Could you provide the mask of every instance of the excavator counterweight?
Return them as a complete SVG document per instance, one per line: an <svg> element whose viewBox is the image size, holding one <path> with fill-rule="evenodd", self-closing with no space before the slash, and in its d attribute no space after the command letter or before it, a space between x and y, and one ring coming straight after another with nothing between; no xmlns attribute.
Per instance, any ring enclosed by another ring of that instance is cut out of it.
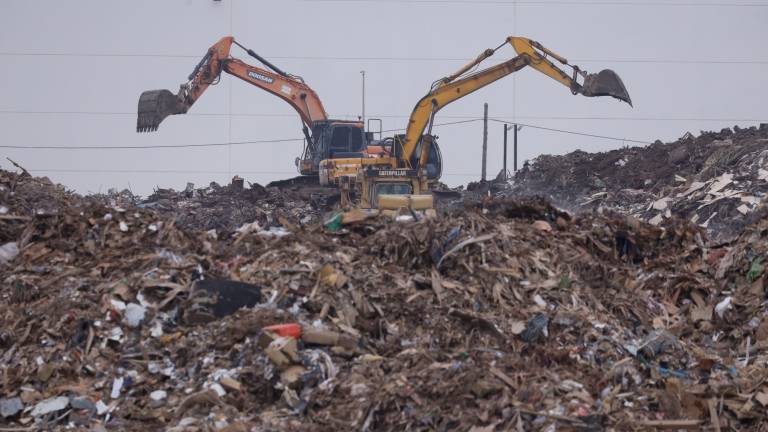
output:
<svg viewBox="0 0 768 432"><path fill-rule="evenodd" d="M604 96L610 96L625 102L632 106L632 102L627 90L618 74L609 69L605 69L596 74L589 74L585 77L580 93L585 96L589 97Z"/></svg>
<svg viewBox="0 0 768 432"><path fill-rule="evenodd" d="M170 115L185 113L186 111L178 96L167 90L152 90L143 92L139 98L138 107L137 132L147 132L156 131L163 120Z"/></svg>

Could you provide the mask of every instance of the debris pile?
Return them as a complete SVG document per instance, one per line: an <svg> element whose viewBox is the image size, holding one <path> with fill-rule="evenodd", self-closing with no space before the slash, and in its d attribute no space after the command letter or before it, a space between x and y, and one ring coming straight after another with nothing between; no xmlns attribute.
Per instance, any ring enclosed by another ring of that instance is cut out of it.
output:
<svg viewBox="0 0 768 432"><path fill-rule="evenodd" d="M213 181L208 187L196 189L192 183L188 183L184 191L178 192L171 189L157 188L154 193L140 203L138 207L152 209L162 214L176 218L176 224L183 228L229 232L233 231L247 223L257 222L266 227L280 225L284 219L293 224L306 224L317 222L328 208L324 194L318 192L314 194L306 190L296 191L285 188L271 187L264 188L256 183L244 188L242 179L236 177L231 185L221 186Z"/></svg>
<svg viewBox="0 0 768 432"><path fill-rule="evenodd" d="M711 242L718 243L733 240L751 220L756 219L751 215L763 206L768 188L768 124L760 127L725 129L718 133L706 132L697 137L688 134L676 142L668 144L657 142L646 147L634 147L593 154L580 151L561 156L541 156L516 174L513 188L502 195L541 194L561 206L576 212L588 209L614 209L656 225L672 217L682 217L707 229Z"/></svg>
<svg viewBox="0 0 768 432"><path fill-rule="evenodd" d="M541 200L489 200L437 218L405 223L372 217L331 232L319 224L271 226L251 222L238 230L215 233L179 225L179 215L155 206L120 207L66 193L47 182L2 171L3 203L9 210L0 221L3 242L17 243L0 265L0 424L40 429L191 430L619 430L665 428L758 430L766 420L768 401L768 334L764 265L768 252L768 222L763 220L745 230L734 243L715 249L708 248L702 228L674 218L663 229L619 214L587 214L573 218ZM57 212L37 213L33 204L46 193L59 198ZM166 193L148 201L179 206L194 199Z"/></svg>

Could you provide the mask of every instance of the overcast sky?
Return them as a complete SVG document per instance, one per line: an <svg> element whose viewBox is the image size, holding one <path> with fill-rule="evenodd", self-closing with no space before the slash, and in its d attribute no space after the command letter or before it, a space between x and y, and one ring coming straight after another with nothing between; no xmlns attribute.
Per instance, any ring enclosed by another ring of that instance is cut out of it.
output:
<svg viewBox="0 0 768 432"><path fill-rule="evenodd" d="M367 1L131 0L0 0L0 145L104 146L221 143L301 137L299 118L288 104L231 76L224 76L219 85L209 89L186 115L168 117L154 134L135 133L137 99L143 90L166 88L175 92L210 45L229 34L285 70L301 76L317 91L331 117L354 119L361 111L361 69L366 71L366 116L383 118L385 129L403 128L415 102L428 91L431 82L458 69L468 59L514 34L535 39L589 71L611 68L623 78L635 105L634 109L613 99L572 96L568 90L532 69L525 69L448 106L437 115L436 124L483 116L483 102L489 103L490 116L532 125L645 141L673 141L688 131L717 130L737 124L745 127L768 121L768 0L560 1ZM8 170L7 156L39 175L45 175L80 192L105 192L109 187L127 188L146 196L155 186L182 188L188 180L199 186L215 181L225 184L234 173L258 184L295 175L294 159L301 152L301 142L282 142L185 149L99 150L45 150L0 148L0 166ZM444 181L453 186L480 178L482 121L435 128L445 158ZM578 149L595 152L620 147L626 143L529 128L520 131L520 161L545 153L563 154ZM489 123L489 173L497 174L502 166L502 124ZM515 56L511 46L498 51L492 60L501 61ZM233 54L252 64L259 64L233 46Z"/></svg>

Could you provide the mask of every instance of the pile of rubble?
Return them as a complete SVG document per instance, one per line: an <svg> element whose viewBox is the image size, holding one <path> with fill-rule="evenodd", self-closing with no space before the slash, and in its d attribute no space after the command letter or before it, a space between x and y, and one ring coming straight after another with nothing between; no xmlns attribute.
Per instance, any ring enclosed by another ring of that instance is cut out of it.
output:
<svg viewBox="0 0 768 432"><path fill-rule="evenodd" d="M175 218L179 227L191 229L233 231L244 224L256 221L265 226L277 225L284 219L296 224L307 224L318 221L329 208L324 199L325 195L308 191L274 187L263 187L255 183L245 188L241 178L235 177L230 185L221 186L214 182L204 188L196 188L190 182L184 191L178 192L171 189L156 189L153 194L138 204L138 207L154 210L161 214Z"/></svg>
<svg viewBox="0 0 768 432"><path fill-rule="evenodd" d="M703 229L674 218L657 227L611 212L571 217L540 200L489 200L437 218L404 223L375 218L339 227L283 222L279 229L251 220L237 230L218 231L181 227L177 214L144 205L125 207L73 195L44 181L0 171L1 200L7 211L0 219L0 279L0 422L15 430L86 428L94 430L473 430L623 430L665 428L762 430L768 410L768 323L764 263L768 255L768 221L761 220L728 245L709 249ZM37 196L56 196L57 212L36 212ZM148 202L184 202L159 195Z"/></svg>
<svg viewBox="0 0 768 432"><path fill-rule="evenodd" d="M768 188L768 123L760 127L725 129L718 133L708 132L696 137L688 134L676 142L668 144L657 142L646 147L634 147L593 154L580 151L561 156L541 156L516 174L512 189L501 193L505 195L541 194L564 208L577 212L586 209L614 209L634 216L655 225L674 216L687 219L707 229L711 241L715 243L733 240L751 220L755 220L752 214L763 206Z"/></svg>

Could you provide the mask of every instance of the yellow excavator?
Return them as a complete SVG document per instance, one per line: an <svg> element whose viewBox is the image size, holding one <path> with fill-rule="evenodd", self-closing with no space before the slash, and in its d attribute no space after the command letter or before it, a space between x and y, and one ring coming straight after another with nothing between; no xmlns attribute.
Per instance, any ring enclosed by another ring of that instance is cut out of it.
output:
<svg viewBox="0 0 768 432"><path fill-rule="evenodd" d="M591 75L575 65L571 65L566 59L531 39L510 36L495 49L487 49L472 61L454 73L434 82L429 92L419 100L410 115L405 134L395 136L387 142L380 143L381 147L389 150L387 154L377 158L346 158L328 159L321 161L319 166L321 183L339 185L342 190L342 204L363 209L397 210L404 208L419 210L434 207L429 185L440 177L442 165L432 128L436 113L448 104L528 66L544 74L567 87L574 96L578 94L588 97L611 96L632 106L631 99L622 81L616 73L607 69ZM500 64L478 71L471 71L508 43L517 52L516 56ZM551 60L571 68L571 74L566 73Z"/></svg>
<svg viewBox="0 0 768 432"><path fill-rule="evenodd" d="M317 176L320 160L344 157L368 157L367 140L362 121L330 120L320 99L314 90L308 86L300 76L287 73L253 51L240 44L232 36L226 36L210 47L176 94L168 90L148 90L140 95L138 106L137 132L155 132L163 120L170 115L185 114L209 87L218 83L223 71L282 99L294 108L301 119L306 143L302 155L296 162L301 174L307 176ZM249 55L264 64L270 70L250 65L230 54L232 44L240 47Z"/></svg>

